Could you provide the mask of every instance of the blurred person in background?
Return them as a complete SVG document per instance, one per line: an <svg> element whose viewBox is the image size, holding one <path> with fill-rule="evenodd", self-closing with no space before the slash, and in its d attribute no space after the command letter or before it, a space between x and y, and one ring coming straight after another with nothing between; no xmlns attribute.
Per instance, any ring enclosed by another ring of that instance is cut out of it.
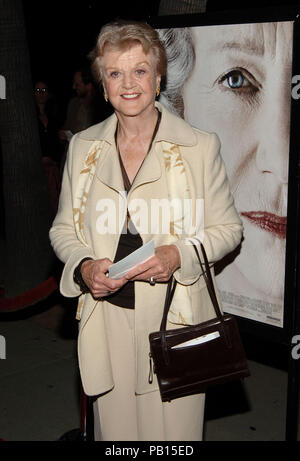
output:
<svg viewBox="0 0 300 461"><path fill-rule="evenodd" d="M53 213L55 214L57 210L59 196L61 184L61 174L58 166L60 162L62 153L62 148L59 139L59 124L57 116L57 110L56 103L53 96L50 92L48 83L42 79L36 81L34 88L34 98L36 107L39 133L43 164L45 169L48 181L51 202Z"/></svg>

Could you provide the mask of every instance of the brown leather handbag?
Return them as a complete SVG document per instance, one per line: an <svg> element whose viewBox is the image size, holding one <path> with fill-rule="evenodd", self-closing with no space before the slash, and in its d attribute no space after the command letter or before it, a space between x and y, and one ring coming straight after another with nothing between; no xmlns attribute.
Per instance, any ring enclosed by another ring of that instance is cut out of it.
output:
<svg viewBox="0 0 300 461"><path fill-rule="evenodd" d="M206 254L203 245L201 244L205 270L199 255L198 248L194 246L207 286L210 297L217 316L211 320L202 323L169 330L166 330L167 316L176 286L176 281L172 276L168 285L160 331L149 334L150 348L150 361L152 358L154 365L153 369L157 377L162 401L168 401L185 396L205 392L209 387L250 376L245 354L235 318L228 314L222 315L218 302Z"/></svg>

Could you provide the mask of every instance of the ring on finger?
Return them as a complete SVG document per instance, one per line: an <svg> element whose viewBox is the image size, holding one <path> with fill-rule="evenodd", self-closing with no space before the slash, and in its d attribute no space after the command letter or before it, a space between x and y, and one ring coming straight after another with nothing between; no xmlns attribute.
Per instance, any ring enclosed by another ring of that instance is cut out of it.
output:
<svg viewBox="0 0 300 461"><path fill-rule="evenodd" d="M155 283L155 279L154 276L151 276L149 280L150 285L154 286L156 282Z"/></svg>

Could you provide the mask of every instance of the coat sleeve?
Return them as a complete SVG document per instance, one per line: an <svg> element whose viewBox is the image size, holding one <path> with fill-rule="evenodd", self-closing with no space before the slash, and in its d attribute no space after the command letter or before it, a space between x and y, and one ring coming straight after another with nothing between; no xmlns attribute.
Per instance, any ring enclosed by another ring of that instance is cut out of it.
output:
<svg viewBox="0 0 300 461"><path fill-rule="evenodd" d="M60 197L58 211L49 233L51 243L55 253L60 260L64 263L64 267L60 283L60 290L63 295L67 297L74 297L79 296L81 292L78 286L73 280L73 274L75 269L81 260L86 257L96 258L91 248L85 245L77 237L74 224L73 205L73 200L74 192L72 189L72 183L76 185L76 168L80 170L79 165L73 165L72 157L75 143L76 143L76 134L72 139L70 143L64 170Z"/></svg>
<svg viewBox="0 0 300 461"><path fill-rule="evenodd" d="M209 262L213 263L219 260L238 246L241 241L242 235L242 223L234 205L234 203L226 173L225 166L220 154L220 141L216 134L207 134L207 142L206 146L203 150L203 156L202 171L198 173L203 176L204 192L204 236L203 243ZM188 285L193 283L199 278L201 271L193 246L184 239L179 239L175 244L180 252L181 260L181 265L180 269L176 271L174 275L178 282Z"/></svg>

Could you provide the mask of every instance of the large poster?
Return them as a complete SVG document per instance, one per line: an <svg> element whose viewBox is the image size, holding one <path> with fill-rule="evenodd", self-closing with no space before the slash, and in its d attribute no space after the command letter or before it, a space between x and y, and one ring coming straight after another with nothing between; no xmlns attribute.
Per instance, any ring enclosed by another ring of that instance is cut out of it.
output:
<svg viewBox="0 0 300 461"><path fill-rule="evenodd" d="M236 207L244 224L244 237L240 247L217 267L217 281L224 311L278 327L283 327L284 311L284 290L289 154L293 27L292 21L254 23L159 29L160 35L166 46L169 62L166 88L160 101L179 114L191 124L202 130L217 133L221 141L221 154L225 163Z"/></svg>

